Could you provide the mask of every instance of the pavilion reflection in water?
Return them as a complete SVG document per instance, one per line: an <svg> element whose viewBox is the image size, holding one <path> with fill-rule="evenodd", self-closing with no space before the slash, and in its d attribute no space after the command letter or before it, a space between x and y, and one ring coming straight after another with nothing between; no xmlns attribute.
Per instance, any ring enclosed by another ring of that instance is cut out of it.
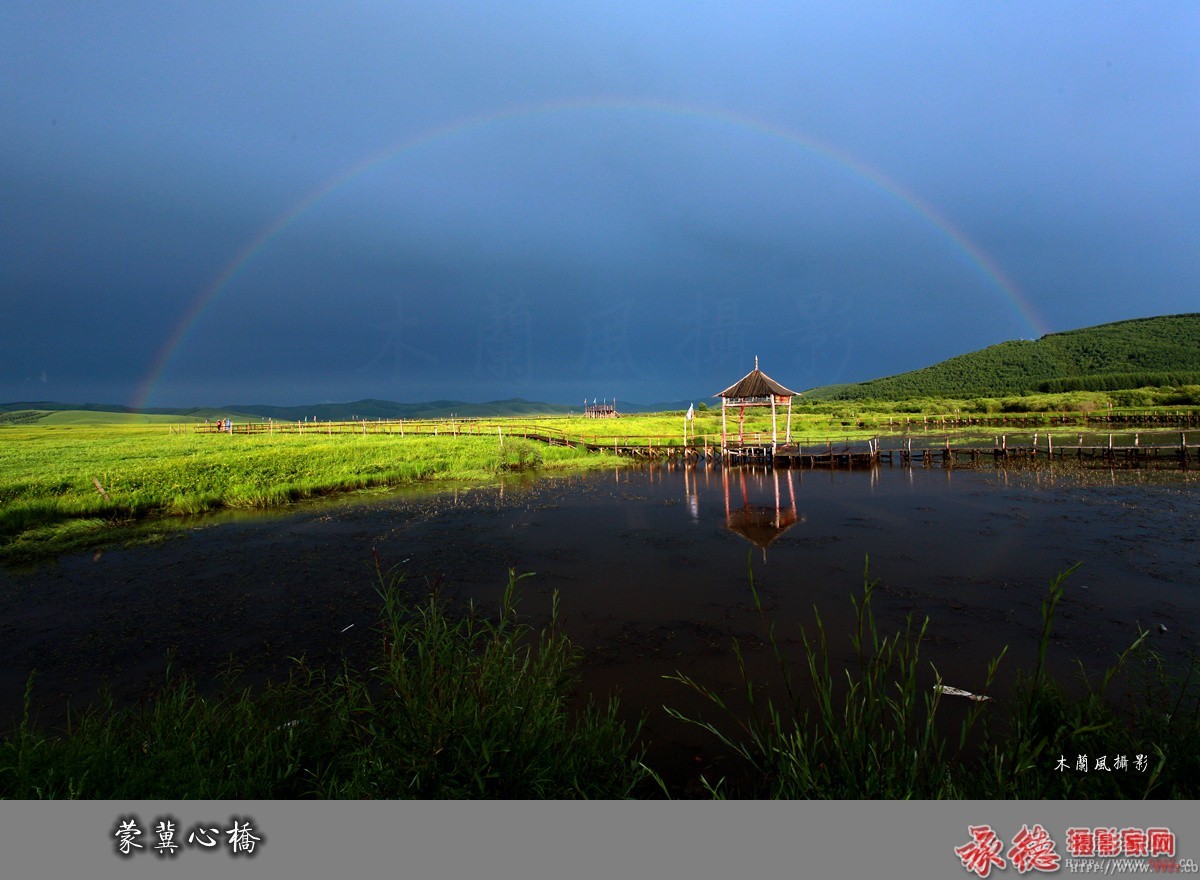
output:
<svg viewBox="0 0 1200 880"><path fill-rule="evenodd" d="M765 560L767 547L791 527L805 520L797 511L793 474L791 470L736 468L720 468L725 507L726 527L761 549ZM685 471L685 488L689 510L694 520L699 520L699 486L695 476L690 481ZM773 491L773 504L751 503L752 493L759 501L764 489ZM733 503L731 503L731 484L733 484ZM770 482L769 489L763 483ZM741 505L736 506L739 496Z"/></svg>

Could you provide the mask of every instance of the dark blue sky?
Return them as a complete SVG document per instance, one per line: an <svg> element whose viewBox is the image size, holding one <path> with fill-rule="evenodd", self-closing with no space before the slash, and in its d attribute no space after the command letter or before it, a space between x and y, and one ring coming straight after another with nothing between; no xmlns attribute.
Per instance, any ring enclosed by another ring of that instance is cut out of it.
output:
<svg viewBox="0 0 1200 880"><path fill-rule="evenodd" d="M1127 318L1200 309L1200 8L1194 3L437 3L78 3L8 0L0 9L0 398L188 405L336 400L524 397L567 403L600 396L643 402L695 398L725 388L754 365L796 389L899 372L1003 340Z"/></svg>

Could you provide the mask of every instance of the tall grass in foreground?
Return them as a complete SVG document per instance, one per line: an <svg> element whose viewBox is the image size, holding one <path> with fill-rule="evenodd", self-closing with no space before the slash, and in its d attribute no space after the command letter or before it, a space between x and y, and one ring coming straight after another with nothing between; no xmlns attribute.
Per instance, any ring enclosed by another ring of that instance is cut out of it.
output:
<svg viewBox="0 0 1200 880"><path fill-rule="evenodd" d="M956 735L947 736L940 718L946 698L937 669L933 688L918 688L919 651L929 620L915 628L910 614L902 631L881 637L872 608L873 582L865 571L863 596L853 598L856 625L851 635L857 669L839 668L830 659L824 627L818 613L815 633L802 632L808 691L802 691L765 615L751 576L751 593L765 625L786 696L783 706L757 695L761 685L748 676L740 645L734 646L749 711L733 711L717 692L684 675L671 676L721 709L725 724L689 717L667 707L669 715L707 731L745 762L751 782L741 787L723 780L703 780L714 797L835 798L1194 798L1200 791L1200 698L1194 686L1195 657L1182 677L1168 671L1162 657L1147 647L1144 630L1094 684L1080 668L1083 693L1071 693L1045 675L1045 661L1056 611L1073 568L1054 577L1042 609L1042 627L1034 673L1019 675L1006 706L992 699L971 701ZM1006 648L987 665L983 698L991 688ZM1109 691L1117 677L1130 679L1124 700L1114 700ZM1080 755L1087 757L1088 771L1076 769ZM1106 757L1107 772L1094 767L1099 757ZM1116 767L1118 755L1126 758L1127 768ZM1145 758L1144 769L1137 769L1138 755Z"/></svg>
<svg viewBox="0 0 1200 880"><path fill-rule="evenodd" d="M644 777L634 745L637 733L616 720L616 701L572 715L566 705L579 653L560 630L555 612L548 626L536 632L517 618L516 576L511 574L496 616L486 618L473 607L460 617L436 593L415 605L407 605L397 577L379 572L381 646L376 667L361 673L345 668L334 677L299 664L289 680L255 695L230 685L216 697L201 696L187 679L171 679L149 707L117 709L110 701L74 720L63 737L36 730L27 716L16 731L0 743L0 795L10 798L551 798L628 796Z"/></svg>
<svg viewBox="0 0 1200 880"><path fill-rule="evenodd" d="M0 745L0 796L10 798L611 798L643 795L655 771L643 764L637 731L618 721L615 699L573 714L567 707L579 653L559 627L556 601L547 627L534 631L517 614L518 577L511 572L497 614L486 616L473 606L460 615L436 592L411 604L398 576L377 570L381 608L379 653L370 669L329 674L299 661L289 679L255 693L238 687L232 673L217 696L202 694L186 677L170 677L157 697L139 708L117 708L109 700L73 719L65 736L45 732L26 718ZM1010 697L956 705L957 731L947 734L950 696L930 684L919 659L925 624L881 635L872 608L874 583L865 573L863 595L854 598L853 669L831 660L823 624L803 634L804 667L794 671L774 636L751 578L750 587L782 679L781 703L763 699L735 643L748 709L734 709L714 691L681 674L673 678L703 695L722 711L721 722L667 713L707 731L745 762L747 783L706 780L710 795L785 798L1195 798L1200 792L1200 704L1191 667L1177 678L1142 635L1097 679L1070 691L1046 674L1046 658L1069 570L1052 579L1045 603L1035 668L1017 679ZM1004 652L987 666L984 696L994 681ZM1074 768L1079 755L1088 756L1088 773ZM1146 769L1135 768L1137 755L1146 756ZM1104 755L1109 771L1093 766Z"/></svg>

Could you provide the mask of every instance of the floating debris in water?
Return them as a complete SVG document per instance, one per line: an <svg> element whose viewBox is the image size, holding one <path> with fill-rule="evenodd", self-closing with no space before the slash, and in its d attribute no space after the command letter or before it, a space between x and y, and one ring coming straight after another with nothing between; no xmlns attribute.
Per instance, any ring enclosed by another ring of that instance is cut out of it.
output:
<svg viewBox="0 0 1200 880"><path fill-rule="evenodd" d="M935 691L946 695L962 697L977 701L987 701L992 699L988 696L975 694L968 691L945 685L936 684L932 687Z"/></svg>

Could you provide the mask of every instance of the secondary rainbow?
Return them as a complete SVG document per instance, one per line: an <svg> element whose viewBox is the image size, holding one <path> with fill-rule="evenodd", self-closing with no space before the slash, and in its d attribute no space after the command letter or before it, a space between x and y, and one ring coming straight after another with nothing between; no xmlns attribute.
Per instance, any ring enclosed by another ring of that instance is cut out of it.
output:
<svg viewBox="0 0 1200 880"><path fill-rule="evenodd" d="M196 295L157 352L148 372L139 384L132 405L136 408L145 407L171 360L203 312L247 265L292 223L329 194L380 165L407 152L456 135L508 121L567 112L594 111L653 113L722 123L785 141L828 159L897 198L944 235L1001 292L1038 337L1049 332L1039 315L1011 280L983 250L936 209L877 168L811 136L772 123L719 108L651 100L595 97L526 105L468 117L403 138L347 167L305 194L246 243L218 275Z"/></svg>

